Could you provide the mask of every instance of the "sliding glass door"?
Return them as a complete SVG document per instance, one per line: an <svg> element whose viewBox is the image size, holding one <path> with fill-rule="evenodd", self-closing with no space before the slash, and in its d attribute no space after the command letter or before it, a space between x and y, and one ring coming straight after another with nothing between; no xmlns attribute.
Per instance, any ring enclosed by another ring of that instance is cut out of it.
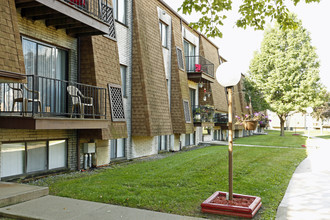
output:
<svg viewBox="0 0 330 220"><path fill-rule="evenodd" d="M28 88L40 92L43 112L49 112L59 114L66 111L66 89L67 85L60 80L67 80L67 66L68 52L51 45L46 44L25 38L22 41L23 47L23 51L26 73L28 75L32 75L39 76L38 79L33 81L30 77L28 83ZM32 106L28 106L28 111L32 111ZM35 105L35 112L38 111Z"/></svg>

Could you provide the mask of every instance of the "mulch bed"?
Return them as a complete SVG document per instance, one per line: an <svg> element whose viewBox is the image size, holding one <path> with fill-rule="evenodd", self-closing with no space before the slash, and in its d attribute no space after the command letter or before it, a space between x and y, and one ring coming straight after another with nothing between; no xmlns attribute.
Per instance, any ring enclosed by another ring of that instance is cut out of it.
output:
<svg viewBox="0 0 330 220"><path fill-rule="evenodd" d="M210 202L213 203L227 205L239 206L244 207L248 207L252 204L255 199L253 198L239 198L241 197L235 198L234 196L233 200L226 200L226 196L220 194L214 199Z"/></svg>

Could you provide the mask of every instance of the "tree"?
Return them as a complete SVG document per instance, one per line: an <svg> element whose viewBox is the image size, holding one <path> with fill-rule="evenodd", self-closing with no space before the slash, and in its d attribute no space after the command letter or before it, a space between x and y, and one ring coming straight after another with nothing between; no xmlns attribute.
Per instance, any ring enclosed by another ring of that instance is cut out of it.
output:
<svg viewBox="0 0 330 220"><path fill-rule="evenodd" d="M324 102L323 103L321 106L315 108L312 114L313 117L317 119L320 123L321 134L323 134L323 128L324 122L325 120L330 118L330 93L326 93L325 96L326 97L323 97Z"/></svg>
<svg viewBox="0 0 330 220"><path fill-rule="evenodd" d="M237 20L236 25L237 27L246 28L247 26L254 27L255 30L263 30L267 19L274 20L281 25L282 28L287 29L287 28L294 29L298 27L298 23L289 16L290 13L283 0L243 0L238 12L241 17ZM232 10L232 0L184 0L179 10L182 10L183 14L190 14L193 12L201 13L202 17L196 22L189 23L194 29L199 30L208 37L222 37L222 33L219 28L219 27L223 25L223 20L227 17L223 12ZM320 2L320 0L305 0L306 3L316 2ZM290 0L296 6L301 0Z"/></svg>
<svg viewBox="0 0 330 220"><path fill-rule="evenodd" d="M320 83L319 70L319 61L315 49L311 44L311 40L309 32L302 26L301 21L297 19L295 15L290 15L299 26L295 29L284 29L280 28L280 24L276 23L274 27L269 27L265 32L260 51L255 53L254 57L251 61L249 69L249 74L246 79L251 88L247 91L255 96L259 95L259 100L267 103L264 106L277 114L280 120L281 126L281 136L284 136L284 124L289 113L293 111L304 112L306 107L310 106L314 108L320 106L324 101L322 100L326 92L325 87Z"/></svg>

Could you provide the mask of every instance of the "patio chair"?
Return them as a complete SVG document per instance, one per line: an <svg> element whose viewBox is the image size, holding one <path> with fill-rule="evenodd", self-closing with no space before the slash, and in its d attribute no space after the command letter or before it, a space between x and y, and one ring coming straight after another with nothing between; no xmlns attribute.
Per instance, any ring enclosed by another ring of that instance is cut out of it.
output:
<svg viewBox="0 0 330 220"><path fill-rule="evenodd" d="M39 91L32 90L28 88L27 88L25 84L17 83L7 83L8 87L15 91L17 91L16 95L13 95L14 98L13 99L12 112L14 112L15 104L19 102L22 103L22 107L23 115L27 112L28 104L29 103L38 103L39 112L41 115L42 109L41 100ZM32 93L31 97L30 97L28 93ZM25 91L27 92L26 96L24 92Z"/></svg>
<svg viewBox="0 0 330 220"><path fill-rule="evenodd" d="M71 113L71 119L75 106L79 107L80 114L81 118L84 118L84 110L85 106L90 107L92 107L92 112L93 118L95 118L93 102L93 98L84 96L81 92L76 86L70 85L66 87L69 94L71 97L72 104Z"/></svg>

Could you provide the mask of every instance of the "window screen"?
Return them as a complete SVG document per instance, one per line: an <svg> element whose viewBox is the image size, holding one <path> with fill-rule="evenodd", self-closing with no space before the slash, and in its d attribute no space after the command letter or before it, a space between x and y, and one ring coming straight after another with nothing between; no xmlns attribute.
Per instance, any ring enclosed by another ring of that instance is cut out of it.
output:
<svg viewBox="0 0 330 220"><path fill-rule="evenodd" d="M186 100L183 101L184 111L185 120L187 123L191 123L190 111L189 106L189 102Z"/></svg>
<svg viewBox="0 0 330 220"><path fill-rule="evenodd" d="M184 70L183 56L182 51L181 49L177 47L176 49L177 51L177 56L179 69Z"/></svg>
<svg viewBox="0 0 330 220"><path fill-rule="evenodd" d="M125 121L124 107L123 102L122 90L120 85L108 84L108 86L110 102L111 109L112 121Z"/></svg>

